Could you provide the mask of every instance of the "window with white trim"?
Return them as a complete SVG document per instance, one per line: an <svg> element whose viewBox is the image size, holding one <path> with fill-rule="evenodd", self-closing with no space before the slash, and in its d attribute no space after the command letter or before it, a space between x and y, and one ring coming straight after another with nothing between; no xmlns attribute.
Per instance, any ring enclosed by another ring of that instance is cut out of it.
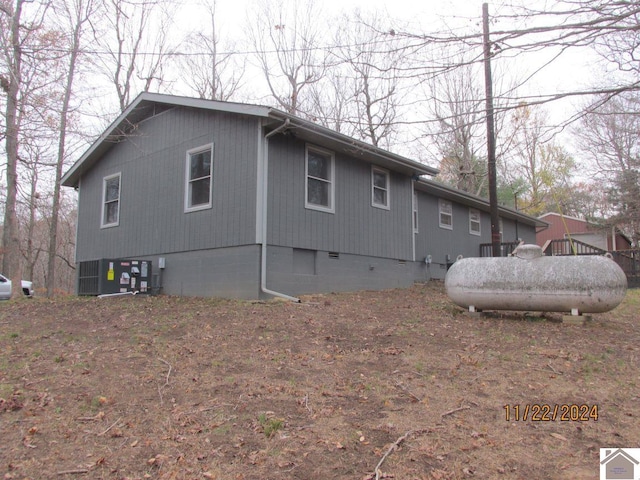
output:
<svg viewBox="0 0 640 480"><path fill-rule="evenodd" d="M119 225L120 193L121 177L121 173L117 173L103 178L103 196L101 222L101 227L111 227Z"/></svg>
<svg viewBox="0 0 640 480"><path fill-rule="evenodd" d="M469 233L473 235L481 235L481 214L479 210L475 209L469 209Z"/></svg>
<svg viewBox="0 0 640 480"><path fill-rule="evenodd" d="M439 202L439 227L453 230L452 215L452 202L440 199Z"/></svg>
<svg viewBox="0 0 640 480"><path fill-rule="evenodd" d="M305 192L305 206L304 207L334 213L334 194L335 158L334 153L314 147L306 146L306 162L305 173L306 177Z"/></svg>
<svg viewBox="0 0 640 480"><path fill-rule="evenodd" d="M186 155L186 176L185 199L185 211L187 212L200 210L211 207L213 171L213 143L189 150Z"/></svg>
<svg viewBox="0 0 640 480"><path fill-rule="evenodd" d="M372 206L389 210L390 208L389 190L390 180L390 176L389 171L378 167L372 167L371 175L372 187Z"/></svg>

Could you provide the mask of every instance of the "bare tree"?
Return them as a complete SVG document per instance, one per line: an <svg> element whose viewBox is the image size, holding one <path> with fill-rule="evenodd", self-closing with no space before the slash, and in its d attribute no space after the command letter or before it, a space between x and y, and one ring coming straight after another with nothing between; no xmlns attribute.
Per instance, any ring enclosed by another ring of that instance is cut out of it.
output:
<svg viewBox="0 0 640 480"><path fill-rule="evenodd" d="M230 99L239 89L245 69L244 59L234 53L236 47L228 42L222 42L217 28L216 1L214 0L208 4L209 24L210 30L203 32L194 32L187 37L185 44L187 52L182 61L185 67L184 82L195 91L199 98L226 101Z"/></svg>
<svg viewBox="0 0 640 480"><path fill-rule="evenodd" d="M621 15L615 20L610 33L599 38L596 44L596 49L607 63L612 64L616 67L619 72L623 73L625 78L633 84L637 85L636 81L640 80L640 69L638 49L640 45L640 32L638 28L638 18L640 15L640 10L637 5L633 5L631 1L629 4L624 6L629 15Z"/></svg>
<svg viewBox="0 0 640 480"><path fill-rule="evenodd" d="M578 218L583 218L597 224L605 224L615 213L613 206L609 200L606 190L600 185L591 181L584 180L573 183L570 194L564 198L556 211Z"/></svg>
<svg viewBox="0 0 640 480"><path fill-rule="evenodd" d="M75 289L75 247L77 216L76 200L72 195L63 193L60 204L58 228L59 226L58 243L56 246L56 291L61 291L65 293L73 293Z"/></svg>
<svg viewBox="0 0 640 480"><path fill-rule="evenodd" d="M485 193L487 180L484 97L482 86L478 83L479 73L473 64L461 60L459 68L432 78L429 83L431 99L429 103L429 110L435 122L426 126L436 146L440 161L440 179L461 190L478 195Z"/></svg>
<svg viewBox="0 0 640 480"><path fill-rule="evenodd" d="M353 136L355 132L351 120L353 113L353 102L351 84L350 80L341 72L339 67L328 69L324 77L321 81L310 86L309 93L309 105L308 115L311 120L335 131L346 135Z"/></svg>
<svg viewBox="0 0 640 480"><path fill-rule="evenodd" d="M249 28L249 34L256 53L256 59L267 83L270 92L277 105L289 113L298 114L305 111L303 95L304 91L323 77L327 68L328 53L317 46L321 44L321 31L317 22L320 12L313 0L302 0L287 5L291 7L285 10L283 1L273 2L264 0L257 3L255 21Z"/></svg>
<svg viewBox="0 0 640 480"><path fill-rule="evenodd" d="M523 190L519 192L522 196L522 200L519 204L519 208L532 215L539 215L551 209L555 205L560 205L570 190L570 180L575 167L575 162L565 149L557 145L553 141L545 140L546 113L539 108L523 105L519 109L512 111L513 137L509 141L511 147L503 162L503 176L507 179L515 180L520 179L524 181Z"/></svg>
<svg viewBox="0 0 640 480"><path fill-rule="evenodd" d="M526 7L515 9L513 13L503 17L497 17L496 21L504 20L520 24L516 28L492 31L492 38L495 46L500 49L500 56L505 58L516 57L526 58L527 53L546 51L553 54L531 74L531 79L550 66L562 63L567 52L598 52L605 63L612 65L618 70L618 74L611 68L606 68L607 74L599 76L587 87L568 88L564 91L553 91L523 99L511 99L516 102L525 101L531 105L572 97L589 98L586 111L593 110L623 92L640 90L640 72L635 51L639 39L638 24L640 5L636 2L597 0L557 0L541 9L528 1ZM564 121L562 127L580 118L585 112L579 110Z"/></svg>
<svg viewBox="0 0 640 480"><path fill-rule="evenodd" d="M95 9L93 0L65 0L60 6L62 20L68 24L67 43L69 49L68 62L65 74L59 117L57 157L55 164L51 216L49 228L49 238L48 259L46 281L47 296L53 296L56 278L55 272L58 240L58 230L61 190L60 182L67 157L67 130L71 107L71 102L79 59L81 42L84 28L90 17L94 13Z"/></svg>
<svg viewBox="0 0 640 480"><path fill-rule="evenodd" d="M65 158L64 147L68 132L69 99L71 94L71 84L67 80L65 61L70 53L79 51L67 42L69 37L59 28L62 22L54 20L53 14L56 8L65 8L69 3L61 3L54 6L52 2L42 3L24 2L22 16L18 24L19 58L7 37L2 37L3 56L0 65L11 71L8 66L17 65L16 58L20 59L18 76L14 73L11 78L18 78L16 100L12 104L11 95L7 95L6 107L16 106L13 118L11 109L7 109L4 118L8 125L13 123L17 138L15 149L7 148L8 165L13 162L9 159L15 154L15 201L9 188L5 212L15 211L15 228L5 228L5 232L14 230L18 251L12 252L8 248L2 262L18 262L25 267L19 269L15 279L19 295L20 279L23 275L34 281L34 268L48 252L54 259L56 254L53 242L47 250L48 235L34 235L45 220L49 225L58 222L54 215L49 224L50 206L46 202L53 201L53 211L57 211L59 206L59 181L63 164L56 161L56 145L61 158ZM2 15L1 20L6 22L10 17ZM11 143L14 138L10 135L5 138ZM54 228L51 234L55 237L58 228ZM65 120L61 121L61 111ZM10 30L2 29L3 34ZM50 189L55 192L49 196Z"/></svg>
<svg viewBox="0 0 640 480"><path fill-rule="evenodd" d="M164 0L108 0L103 3L104 10L96 13L91 17L96 43L104 52L93 57L97 67L108 78L116 92L121 112L125 109L130 102L132 94L142 91L149 91L153 85L161 85L164 80L164 70L166 62L170 59L173 48L170 44L168 33L171 32L170 15L164 8Z"/></svg>
<svg viewBox="0 0 640 480"><path fill-rule="evenodd" d="M640 95L636 92L628 92L610 100L585 117L576 133L580 139L582 154L591 161L595 168L594 174L599 181L606 186L607 196L615 211L613 220L627 233L637 246L640 241L640 116L637 112L640 108Z"/></svg>
<svg viewBox="0 0 640 480"><path fill-rule="evenodd" d="M401 94L401 86L398 72L404 61L404 50L396 38L382 27L382 20L376 16L366 18L357 12L352 18L344 17L336 32L334 53L340 63L337 67L347 82L345 94L351 107L345 120L352 125L352 135L373 145L388 147L393 144L399 118Z"/></svg>
<svg viewBox="0 0 640 480"><path fill-rule="evenodd" d="M16 0L14 4L7 2L1 3L2 27L2 44L4 60L7 67L6 75L2 75L0 82L3 90L7 97L5 114L6 130L5 142L6 148L6 185L7 189L4 215L2 247L4 251L2 267L4 274L12 280L12 297L17 297L21 294L20 241L20 236L16 212L16 206L18 187L18 170L19 139L20 131L19 126L20 90L22 81L23 43L21 35L22 27L21 23L24 4L24 0Z"/></svg>
<svg viewBox="0 0 640 480"><path fill-rule="evenodd" d="M52 295L73 293L75 287L75 262L74 258L75 250L76 218L75 199L71 193L62 191L58 209L58 233L54 256L56 262L55 273L55 282L50 282L48 276L48 267L49 259L52 199L52 193L46 189L47 185L42 185L42 193L36 191L33 201L35 208L30 208L19 216L25 226L24 230L29 232L28 240L23 242L23 256L25 264L25 272L31 271L33 280L37 286L53 283L54 288ZM34 212L31 216L27 217L28 212Z"/></svg>
<svg viewBox="0 0 640 480"><path fill-rule="evenodd" d="M47 170L47 146L40 143L26 146L27 152L21 160L25 167L22 177L24 184L19 190L21 201L19 201L18 218L24 233L21 244L21 258L23 266L22 270L25 278L35 281L35 266L41 257L46 254L46 236L36 235L37 226L40 220L41 209L44 204L39 191L41 184L40 176Z"/></svg>
<svg viewBox="0 0 640 480"><path fill-rule="evenodd" d="M491 48L496 64L503 60L512 65L525 65L529 69L518 86L527 87L546 71L561 64L570 52L577 54L600 52L603 58L619 69L620 75L612 74L612 69L591 84L574 82L562 90L552 89L541 92L537 89L523 94L524 88L503 92L497 99L501 104L496 112L517 108L524 102L531 106L571 98L590 98L595 100L589 107L593 109L624 91L640 90L640 70L635 52L639 34L637 25L640 8L639 2L596 0L555 0L541 4L522 0L503 5L491 19ZM424 54L435 49L460 52L482 51L482 32L476 22L469 21L439 31L421 34L397 30L395 35L410 40L410 52L433 58ZM445 54L440 61L410 62L400 71L404 78L424 81L458 68L462 65ZM582 116L583 111L568 111L565 118L559 121L555 128L556 132ZM478 63L483 60L479 54L468 61Z"/></svg>

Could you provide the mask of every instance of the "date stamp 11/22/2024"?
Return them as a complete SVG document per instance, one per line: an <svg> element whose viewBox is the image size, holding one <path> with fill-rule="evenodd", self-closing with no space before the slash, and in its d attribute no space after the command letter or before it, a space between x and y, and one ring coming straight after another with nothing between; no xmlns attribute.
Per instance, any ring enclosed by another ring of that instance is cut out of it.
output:
<svg viewBox="0 0 640 480"><path fill-rule="evenodd" d="M516 404L514 405L504 405L505 417L505 421L515 421L550 422L554 421L573 422L577 421L582 422L598 420L598 405L578 404Z"/></svg>

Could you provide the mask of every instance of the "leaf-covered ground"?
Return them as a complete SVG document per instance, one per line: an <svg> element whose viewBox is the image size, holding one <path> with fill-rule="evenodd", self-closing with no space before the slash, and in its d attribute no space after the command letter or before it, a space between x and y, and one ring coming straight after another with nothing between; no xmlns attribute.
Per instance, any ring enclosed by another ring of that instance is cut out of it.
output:
<svg viewBox="0 0 640 480"><path fill-rule="evenodd" d="M544 317L505 312L477 318L450 303L439 282L406 289L303 297L303 304L160 297L34 299L0 303L0 474L2 479L334 479L599 478L599 448L640 446L640 331L640 291L629 291L623 304L611 313L595 315L587 326L559 323L560 315Z"/></svg>

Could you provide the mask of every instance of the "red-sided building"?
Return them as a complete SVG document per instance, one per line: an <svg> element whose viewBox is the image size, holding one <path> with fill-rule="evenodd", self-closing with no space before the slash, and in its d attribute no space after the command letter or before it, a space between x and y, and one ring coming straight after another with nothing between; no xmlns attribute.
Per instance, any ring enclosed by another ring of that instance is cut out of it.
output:
<svg viewBox="0 0 640 480"><path fill-rule="evenodd" d="M604 250L611 251L625 250L631 248L631 241L616 228L605 228L590 223L586 220L549 212L538 218L548 223L550 227L536 232L536 243L543 248L548 241L568 238L568 237Z"/></svg>

